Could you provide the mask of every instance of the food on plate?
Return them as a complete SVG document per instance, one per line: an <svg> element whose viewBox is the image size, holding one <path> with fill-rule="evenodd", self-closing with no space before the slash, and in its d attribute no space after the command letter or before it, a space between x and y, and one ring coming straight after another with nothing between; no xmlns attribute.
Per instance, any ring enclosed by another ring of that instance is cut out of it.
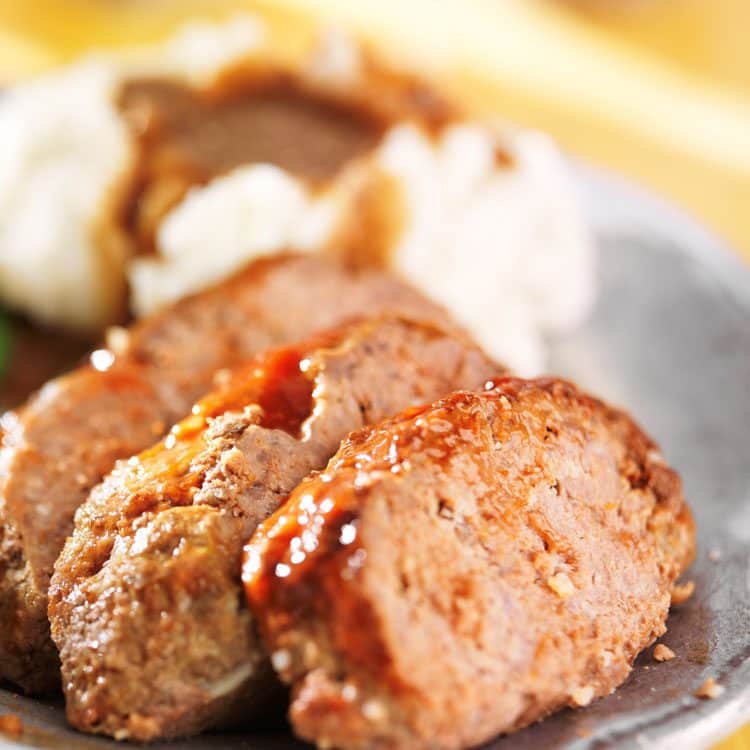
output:
<svg viewBox="0 0 750 750"><path fill-rule="evenodd" d="M251 259L289 247L344 256L348 262L392 268L446 306L490 352L525 373L541 369L544 359L543 334L571 329L587 315L595 292L594 252L567 164L547 139L474 120L425 82L386 63L343 33L317 35L298 56L276 53L285 44L257 17L239 17L219 26L193 25L162 46L125 55L98 55L13 89L0 101L0 138L11 145L0 161L0 300L41 320L80 329L97 329L124 316L129 287L130 311L141 316L226 277Z"/></svg>
<svg viewBox="0 0 750 750"><path fill-rule="evenodd" d="M119 110L117 101L125 76L151 76L155 70L196 86L207 85L220 69L256 47L263 34L260 25L251 18L238 18L214 29L204 26L189 27L167 44L134 52L125 59L110 54L91 55L76 63L5 90L0 107L0 135L6 147L0 153L0 300L40 321L79 330L99 330L106 324L120 321L126 308L126 265L134 250L129 235L121 229L128 212L127 198L142 180L138 156L138 133Z"/></svg>
<svg viewBox="0 0 750 750"><path fill-rule="evenodd" d="M654 648L652 654L654 661L661 662L669 661L677 657L674 651L663 643L658 643Z"/></svg>
<svg viewBox="0 0 750 750"><path fill-rule="evenodd" d="M22 720L18 715L11 713L0 715L0 731L12 737L18 737L23 733L24 729Z"/></svg>
<svg viewBox="0 0 750 750"><path fill-rule="evenodd" d="M128 330L116 329L110 337L109 347L95 351L87 365L48 384L19 411L3 416L4 441L0 457L0 676L21 686L26 692L41 692L60 688L58 658L49 636L47 590L53 564L72 526L74 512L118 458L127 457L151 445L174 423L187 413L195 399L209 390L216 369L236 365L264 348L290 342L358 315L374 315L390 311L451 326L446 313L405 284L378 270L353 271L325 258L287 255L255 262L222 284L184 300Z"/></svg>
<svg viewBox="0 0 750 750"><path fill-rule="evenodd" d="M256 717L290 685L292 728L321 748L457 750L519 728L565 706L583 706L612 691L629 675L635 656L664 633L668 609L689 599L695 584L676 582L694 556L694 527L678 476L631 418L559 379L511 377L498 360L523 377L544 370L546 337L579 326L591 309L596 293L596 256L573 175L563 156L547 138L474 117L424 77L398 67L345 33L278 26L268 17L242 15L218 25L193 24L155 47L100 52L2 92L0 116L0 412L72 363L106 330L106 343L91 352L85 365L53 380L0 421L0 677L33 695L64 689L68 721L79 730L138 741L178 737ZM658 663L676 655L660 643L651 654ZM714 698L723 689L709 679L698 693Z"/></svg>
<svg viewBox="0 0 750 750"><path fill-rule="evenodd" d="M75 527L56 564L49 593L52 636L60 651L68 720L78 729L138 740L180 736L256 713L275 684L243 598L240 570L242 547L256 526L270 515L311 470L322 469L349 431L379 421L403 409L461 388L476 388L502 370L471 343L427 324L389 318L350 325L304 342L266 352L234 371L156 446L117 465L76 513Z"/></svg>
<svg viewBox="0 0 750 750"><path fill-rule="evenodd" d="M690 599L694 592L695 588L695 581L689 580L682 583L674 583L671 589L671 602L673 606L680 606Z"/></svg>
<svg viewBox="0 0 750 750"><path fill-rule="evenodd" d="M246 548L243 575L248 597L276 671L292 688L290 719L297 734L322 746L354 750L369 748L449 749L473 746L534 721L563 706L580 706L609 693L627 677L636 655L664 632L672 583L693 557L694 527L678 478L653 443L627 415L558 380L501 378L485 393L461 392L350 435L324 471L301 483L284 506L259 527Z"/></svg>
<svg viewBox="0 0 750 750"><path fill-rule="evenodd" d="M708 677L697 689L694 693L695 697L703 699L713 700L719 698L724 693L725 689L723 686L718 683L714 677Z"/></svg>

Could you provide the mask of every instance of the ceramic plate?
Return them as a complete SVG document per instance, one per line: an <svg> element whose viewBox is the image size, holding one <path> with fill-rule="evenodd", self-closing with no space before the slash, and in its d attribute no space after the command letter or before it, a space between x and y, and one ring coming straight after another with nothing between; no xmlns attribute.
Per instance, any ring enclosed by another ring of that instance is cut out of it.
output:
<svg viewBox="0 0 750 750"><path fill-rule="evenodd" d="M601 296L589 323L567 338L552 342L550 370L571 378L608 400L626 406L661 444L669 461L681 471L699 529L699 555L687 577L697 582L695 596L670 616L664 641L678 654L675 660L657 665L648 652L640 657L629 680L613 695L579 711L563 711L519 733L488 744L494 750L613 748L704 748L750 719L750 271L715 239L673 208L614 178L582 168L581 184L601 252ZM79 735L66 727L61 704L39 703L0 689L0 712L11 711L22 717L26 730L19 740L0 739L0 748L122 748L123 744ZM293 740L282 722L270 720L266 728L203 736L187 741L151 746L173 750L288 750L305 746ZM693 692L710 675L726 689L719 699L708 701L696 699Z"/></svg>

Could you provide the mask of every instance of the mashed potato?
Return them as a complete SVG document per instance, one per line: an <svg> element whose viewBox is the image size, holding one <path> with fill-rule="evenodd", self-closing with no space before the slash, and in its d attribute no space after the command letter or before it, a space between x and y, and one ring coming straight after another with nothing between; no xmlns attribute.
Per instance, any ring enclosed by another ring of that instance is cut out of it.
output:
<svg viewBox="0 0 750 750"><path fill-rule="evenodd" d="M111 100L122 75L155 71L203 83L233 59L257 49L264 35L260 23L241 17L221 27L193 26L159 49L130 57L127 62L101 59L85 62L13 91L0 106L0 137L14 146L3 150L0 168L0 298L42 320L79 327L95 327L112 318L113 293L100 282L108 273L121 281L127 273L135 315L150 314L170 302L224 278L253 258L292 248L306 252L331 251L349 227L373 210L399 218L399 224L380 260L450 309L489 352L524 375L544 369L544 335L576 327L589 311L595 292L595 253L564 160L549 139L537 134L500 132L483 124L457 122L428 137L416 124L396 124L370 152L356 158L323 189L269 164L247 164L192 190L163 217L156 236L156 254L119 265L104 253L92 229L104 206L106 193L132 166L133 144ZM330 33L309 60L304 75L344 92L357 86L362 65L359 48L346 36ZM397 189L356 194L357 187L384 176Z"/></svg>
<svg viewBox="0 0 750 750"><path fill-rule="evenodd" d="M302 182L275 166L262 164L241 167L201 188L193 188L181 203L168 214L160 225L157 239L158 259L135 259L130 268L133 310L140 316L152 313L167 304L224 278L251 259L286 249L311 250L323 246L331 233L335 217L323 202L314 200Z"/></svg>
<svg viewBox="0 0 750 750"><path fill-rule="evenodd" d="M569 330L579 324L592 305L595 289L593 247L575 198L575 190L559 152L545 137L529 133L500 139L513 163L497 166L495 156L499 137L477 124L449 127L436 142L409 125L391 129L378 150L355 169L389 174L402 189L392 196L375 198L403 201L394 211L406 219L387 257L391 268L450 309L488 351L520 373L533 375L544 368L544 333ZM348 219L351 205L337 183L320 196L277 167L251 165L195 190L163 220L157 241L159 258L134 262L131 273L135 309L143 315L231 273L251 259L291 247L309 251L324 247Z"/></svg>
<svg viewBox="0 0 750 750"><path fill-rule="evenodd" d="M0 252L0 301L43 322L71 328L97 330L123 312L125 289L124 254L112 251L112 244L99 242L100 223L105 223L110 196L132 167L135 152L128 129L116 109L112 98L124 74L158 71L198 83L206 81L232 60L244 55L261 41L263 30L259 22L243 15L220 26L192 24L161 48L136 51L125 60L103 55L95 56L11 89L0 98Z"/></svg>
<svg viewBox="0 0 750 750"><path fill-rule="evenodd" d="M0 237L0 297L3 302L46 322L84 329L110 319L121 301L113 297L109 280L111 272L95 241L93 228L109 190L130 163L131 153L128 133L108 99L116 77L108 66L91 59L12 90L0 100Z"/></svg>
<svg viewBox="0 0 750 750"><path fill-rule="evenodd" d="M448 129L436 145L411 128L399 128L390 134L379 153L380 164L406 187L408 222L391 258L394 268L452 311L487 351L521 374L538 374L545 366L543 334L573 329L583 320L591 307L595 294L594 248L576 199L576 191L560 153L546 137L535 134L521 134L500 139L500 144L513 160L510 166L496 166L494 155L499 140L480 126L466 125Z"/></svg>

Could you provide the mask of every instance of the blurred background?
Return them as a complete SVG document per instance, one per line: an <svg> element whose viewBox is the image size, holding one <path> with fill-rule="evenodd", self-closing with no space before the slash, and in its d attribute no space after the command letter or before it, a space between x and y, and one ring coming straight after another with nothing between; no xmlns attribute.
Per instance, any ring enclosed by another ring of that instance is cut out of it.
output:
<svg viewBox="0 0 750 750"><path fill-rule="evenodd" d="M439 0L279 0L259 3L239 0L0 0L0 86L55 66L93 48L138 44L158 40L191 16L219 18L239 9L258 9L293 21L312 15L319 21L356 30L386 51L408 54L408 62L438 77L444 86L476 112L501 115L519 124L548 131L573 154L639 182L671 199L724 237L735 250L750 261L750 0ZM718 746L723 750L750 750L750 730L746 729Z"/></svg>
<svg viewBox="0 0 750 750"><path fill-rule="evenodd" d="M591 162L613 169L671 198L717 231L738 251L750 260L750 4L745 0L440 0L278 0L259 3L246 0L0 0L0 82L14 81L96 47L133 44L159 39L191 15L219 17L239 8L260 7L272 13L288 11L313 15L331 23L354 28L380 45L408 52L411 62L440 75L445 84L477 111L502 114L518 123L550 131L568 150Z"/></svg>

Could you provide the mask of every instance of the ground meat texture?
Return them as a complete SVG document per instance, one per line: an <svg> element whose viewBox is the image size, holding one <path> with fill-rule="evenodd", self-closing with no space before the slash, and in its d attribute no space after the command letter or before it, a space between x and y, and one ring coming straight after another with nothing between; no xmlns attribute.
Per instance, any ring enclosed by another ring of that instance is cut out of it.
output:
<svg viewBox="0 0 750 750"><path fill-rule="evenodd" d="M297 734L322 748L447 750L475 745L528 724L561 707L582 705L610 692L626 678L636 655L665 631L671 584L693 557L694 527L677 475L664 462L658 450L628 416L578 391L572 384L552 379L529 381L504 378L483 394L463 392L349 436L323 472L301 483L284 506L258 529L246 548L243 574L248 598L276 670L292 686L291 721Z"/></svg>
<svg viewBox="0 0 750 750"><path fill-rule="evenodd" d="M390 318L351 325L301 344L266 353L233 373L219 390L201 400L159 445L118 465L77 512L74 532L57 561L50 589L50 616L53 637L60 650L68 719L78 729L141 740L185 735L256 712L275 683L244 602L240 573L242 546L257 525L271 514L309 471L323 468L348 432L461 387L478 387L501 369L462 337L446 333L431 325Z"/></svg>
<svg viewBox="0 0 750 750"><path fill-rule="evenodd" d="M321 258L288 255L257 261L221 285L189 298L113 337L113 364L107 351L97 362L104 372L88 365L48 384L19 411L2 418L3 447L0 453L0 677L12 681L30 693L60 689L58 659L50 638L46 610L47 590L55 559L72 527L74 512L118 458L129 456L149 446L189 410L195 399L210 389L215 370L237 364L263 349L295 340L354 316L394 310L420 319L439 320L451 326L445 314L410 287L381 272L356 273Z"/></svg>

